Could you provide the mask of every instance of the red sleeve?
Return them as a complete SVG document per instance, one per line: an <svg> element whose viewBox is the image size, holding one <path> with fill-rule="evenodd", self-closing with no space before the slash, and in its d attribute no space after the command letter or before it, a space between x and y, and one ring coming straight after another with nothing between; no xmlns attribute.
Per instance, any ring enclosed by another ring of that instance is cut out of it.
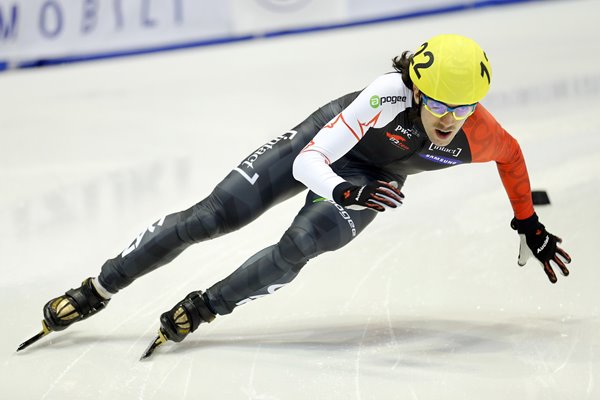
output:
<svg viewBox="0 0 600 400"><path fill-rule="evenodd" d="M506 131L499 124L495 119L480 103L475 112L465 123L463 128L468 140L472 156L472 162L479 162L496 161L499 174L508 196L517 219L525 219L533 215L534 211L531 194L530 182L524 158L518 142Z"/></svg>

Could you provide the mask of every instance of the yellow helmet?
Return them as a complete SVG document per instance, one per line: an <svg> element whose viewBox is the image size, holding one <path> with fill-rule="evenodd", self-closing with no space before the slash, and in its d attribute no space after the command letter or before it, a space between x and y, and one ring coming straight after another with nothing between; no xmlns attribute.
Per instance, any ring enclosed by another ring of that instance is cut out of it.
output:
<svg viewBox="0 0 600 400"><path fill-rule="evenodd" d="M453 34L442 34L434 37L421 45L414 55L409 68L409 73L413 83L427 96L439 101L453 105L460 105L477 103L484 98L490 87L492 71L491 66L485 53L475 41L464 36Z"/></svg>

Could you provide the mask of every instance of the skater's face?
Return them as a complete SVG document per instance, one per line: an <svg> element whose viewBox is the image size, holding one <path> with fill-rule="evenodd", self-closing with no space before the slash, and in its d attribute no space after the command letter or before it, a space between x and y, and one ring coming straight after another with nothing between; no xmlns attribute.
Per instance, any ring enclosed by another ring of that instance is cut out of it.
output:
<svg viewBox="0 0 600 400"><path fill-rule="evenodd" d="M420 105L420 117L426 133L430 141L437 146L446 146L451 142L463 125L468 117L457 120L453 112L448 112L444 115L440 117L436 116L424 106L422 104L425 99L419 90L415 85L413 93L415 104ZM446 105L450 108L456 107L459 105Z"/></svg>

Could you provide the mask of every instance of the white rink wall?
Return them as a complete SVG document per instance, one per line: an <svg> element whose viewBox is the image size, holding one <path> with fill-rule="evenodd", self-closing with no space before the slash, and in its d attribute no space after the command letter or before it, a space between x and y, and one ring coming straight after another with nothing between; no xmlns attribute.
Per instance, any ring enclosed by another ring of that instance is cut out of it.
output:
<svg viewBox="0 0 600 400"><path fill-rule="evenodd" d="M598 1L537 2L279 38L48 68L10 71L0 75L0 193L0 273L0 311L4 318L0 348L0 395L12 399L193 399L205 397L231 399L473 399L596 399L600 394L600 296L595 256L599 210L600 133L593 113L600 100ZM302 195L280 205L244 229L214 241L193 246L171 264L144 277L118 295L104 312L61 333L54 333L20 354L14 353L18 344L39 330L42 306L52 297L97 274L103 261L121 251L140 230L166 213L185 208L202 199L222 177L252 150L295 125L314 109L337 96L362 87L391 68L391 58L442 31L472 36L486 49L493 66L493 88L484 103L523 146L533 187L547 190L553 204L536 210L550 231L564 238L564 246L574 258L570 276L551 286L539 265L516 266L518 239L508 225L512 212L493 164L473 165L409 177L405 186L406 202L401 210L381 215L360 238L340 251L313 259L292 284L273 295L246 305L200 329L181 344L161 347L149 363L137 361L158 327L158 316L192 290L204 289L236 268L248 257L279 238L304 200Z"/></svg>
<svg viewBox="0 0 600 400"><path fill-rule="evenodd" d="M528 0L405 0L401 2L390 0L330 0L326 1L306 0L125 0L104 1L96 0L71 1L58 0L0 0L0 69L27 67L151 52L244 40L301 31L327 29L340 26L360 24L376 20L405 18L417 15L428 15L444 12L532 1Z"/></svg>

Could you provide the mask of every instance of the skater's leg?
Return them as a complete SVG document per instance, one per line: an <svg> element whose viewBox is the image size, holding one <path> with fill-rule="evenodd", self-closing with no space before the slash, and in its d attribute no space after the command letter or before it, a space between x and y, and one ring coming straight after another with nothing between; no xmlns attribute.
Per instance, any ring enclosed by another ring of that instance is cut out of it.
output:
<svg viewBox="0 0 600 400"><path fill-rule="evenodd" d="M184 211L168 215L154 223L136 237L134 241L121 253L114 258L107 260L102 267L98 280L103 288L112 293L116 293L121 289L129 285L136 279L170 262L191 245L205 240L214 238L237 228L245 223L244 219L239 214L236 220L226 220L226 216L222 212L221 203L217 189L210 196L194 206ZM251 216L247 214L245 218L250 220Z"/></svg>
<svg viewBox="0 0 600 400"><path fill-rule="evenodd" d="M215 238L238 229L251 222L272 206L297 194L306 188L292 178L291 170L294 154L300 151L303 142L290 139L297 135L295 131L284 135L260 148L260 157L251 155L220 182L209 196L194 206L184 211L168 215L152 224L143 232L120 254L104 263L98 279L101 287L114 294L131 283L136 279L170 262L192 244Z"/></svg>
<svg viewBox="0 0 600 400"><path fill-rule="evenodd" d="M220 182L208 197L188 210L169 215L152 224L133 241L121 254L105 262L97 281L100 287L111 293L115 293L130 284L139 277L171 261L192 244L211 239L238 229L255 219L272 206L291 197L304 190L306 188L292 177L292 168L293 160L325 123L338 113L342 108L356 94L352 94L330 103L318 110L293 129L264 144L249 155Z"/></svg>
<svg viewBox="0 0 600 400"><path fill-rule="evenodd" d="M333 202L318 198L312 191L307 197L306 203L278 243L264 249L253 256L229 276L211 287L204 293L200 291L192 292L170 310L162 314L160 319L161 327L157 337L142 358L148 357L157 346L169 340L180 342L201 323L211 321L218 315L230 314L237 306L272 293L293 280L308 260L324 252L338 249L351 241L375 218L376 212L371 210L347 210Z"/></svg>
<svg viewBox="0 0 600 400"><path fill-rule="evenodd" d="M238 269L221 281L209 288L206 292L210 305L216 313L223 315L232 312L235 307L255 299L272 293L294 279L305 264L311 259L322 253L339 249L354 239L375 217L377 213L371 210L347 210L331 201L319 199L313 193L309 193L307 202L278 243L262 250L250 258Z"/></svg>

